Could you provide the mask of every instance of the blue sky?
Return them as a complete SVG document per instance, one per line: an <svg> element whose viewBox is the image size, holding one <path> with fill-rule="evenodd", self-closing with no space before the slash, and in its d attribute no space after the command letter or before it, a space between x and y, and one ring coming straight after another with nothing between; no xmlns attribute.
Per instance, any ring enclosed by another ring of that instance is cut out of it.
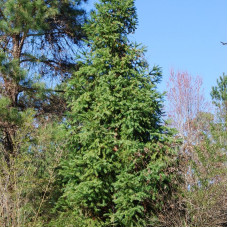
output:
<svg viewBox="0 0 228 228"><path fill-rule="evenodd" d="M203 78L203 85L205 89L205 96L208 97L212 86L216 84L216 80L223 72L227 73L227 51L226 46L221 45L220 41L226 42L227 38L227 4L226 0L136 0L136 5L139 23L138 28L135 34L135 40L147 46L148 51L146 55L148 60L151 65L157 64L163 68L163 81L159 87L161 90L165 90L167 80L168 80L170 69L182 71L187 71L194 76L198 75Z"/></svg>
<svg viewBox="0 0 228 228"><path fill-rule="evenodd" d="M202 77L204 90L206 98L210 98L211 87L216 85L216 80L223 72L227 73L227 47L221 44L220 41L226 42L227 38L227 0L135 0L138 17L138 26L135 34L130 36L130 39L142 44L147 47L146 57L151 67L158 64L163 69L163 80L158 87L160 91L165 91L167 82L171 68L177 71L187 71L193 76L198 75ZM93 8L94 0L89 0L87 7L89 9Z"/></svg>

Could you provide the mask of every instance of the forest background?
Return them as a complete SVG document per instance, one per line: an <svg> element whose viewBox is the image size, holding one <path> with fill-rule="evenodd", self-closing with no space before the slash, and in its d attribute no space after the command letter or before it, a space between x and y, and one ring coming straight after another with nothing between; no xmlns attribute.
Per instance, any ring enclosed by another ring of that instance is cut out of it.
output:
<svg viewBox="0 0 228 228"><path fill-rule="evenodd" d="M160 26L155 20L139 21L139 32L135 34L138 26L137 9L150 9L149 5L142 2L110 0L102 0L96 4L96 11L86 15L86 1L60 0L49 1L7 0L0 3L0 147L0 216L0 226L227 226L226 197L227 101L226 48L220 41L226 42L224 11L224 7L210 4L205 7L202 15L202 3L198 3L197 11L190 6L187 15L183 9L187 3L178 4L163 9L164 20ZM153 26L153 33L143 36L155 45L152 52L145 53L145 48L137 44L140 31L148 23ZM222 34L220 38L211 35L212 28L204 24L211 9L217 12L215 16L218 20L215 35ZM208 80L205 94L202 78L198 74L203 69L208 69L201 75ZM180 66L192 70L195 65L196 76L192 75L185 70L179 70ZM171 62L168 69L166 61L177 59L179 63ZM167 20L168 12L172 13L174 21ZM219 51L213 50L215 38ZM184 20L194 13L194 20ZM190 44L200 44L202 48L194 47ZM166 95L158 91L165 87ZM160 2L151 8L161 7ZM162 77L165 83L159 88ZM152 15L157 18L158 9ZM203 36L200 31L207 36L205 43ZM211 78L217 78L216 82L210 81ZM212 56L216 64L211 64ZM183 39L187 36L192 39Z"/></svg>

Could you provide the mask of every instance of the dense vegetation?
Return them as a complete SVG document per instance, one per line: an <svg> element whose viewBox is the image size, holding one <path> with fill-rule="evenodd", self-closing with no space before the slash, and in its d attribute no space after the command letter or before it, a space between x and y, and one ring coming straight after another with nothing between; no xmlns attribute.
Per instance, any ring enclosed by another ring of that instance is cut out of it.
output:
<svg viewBox="0 0 228 228"><path fill-rule="evenodd" d="M0 226L226 226L226 200L227 100L227 76L223 74L212 89L211 96L215 111L204 109L207 105L200 91L202 84L199 78L195 80L186 73L171 73L168 97L170 107L164 107L163 102L165 95L158 92L157 86L163 75L158 65L150 69L144 55L145 48L130 41L127 37L136 30L137 18L134 0L100 0L90 17L86 19L86 12L81 7L84 0L5 0L0 2ZM166 124L164 109L170 118Z"/></svg>

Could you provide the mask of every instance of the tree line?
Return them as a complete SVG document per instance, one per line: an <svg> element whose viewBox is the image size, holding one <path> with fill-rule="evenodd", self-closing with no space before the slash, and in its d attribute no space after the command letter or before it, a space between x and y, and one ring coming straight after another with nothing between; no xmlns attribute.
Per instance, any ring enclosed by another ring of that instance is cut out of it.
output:
<svg viewBox="0 0 228 228"><path fill-rule="evenodd" d="M145 58L145 48L129 40L128 36L137 29L137 16L134 0L101 0L95 4L96 9L88 16L83 6L86 0L5 0L0 2L0 226L226 226L226 196L227 78L225 74L219 77L211 92L212 104L208 104L202 94L202 79L193 77L186 72L170 72L167 96L156 89L162 78L162 72L159 66L150 67ZM164 106L163 99L169 100L169 106Z"/></svg>

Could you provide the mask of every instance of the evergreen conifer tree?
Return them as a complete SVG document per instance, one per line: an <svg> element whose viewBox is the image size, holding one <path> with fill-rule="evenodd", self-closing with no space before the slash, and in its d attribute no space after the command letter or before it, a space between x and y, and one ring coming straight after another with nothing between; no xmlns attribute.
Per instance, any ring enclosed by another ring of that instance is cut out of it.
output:
<svg viewBox="0 0 228 228"><path fill-rule="evenodd" d="M219 122L224 126L222 127L227 127L227 89L227 74L226 76L223 72L223 76L220 76L218 80L217 78L217 85L212 87L211 95L213 102L217 109L217 114ZM225 131L226 133L226 130Z"/></svg>
<svg viewBox="0 0 228 228"><path fill-rule="evenodd" d="M57 115L56 109L58 109L58 113L62 113L64 109L63 99L55 93L60 91L46 89L50 87L50 78L58 78L57 83L61 77L68 77L70 70L74 64L71 59L72 55L72 49L70 50L70 46L75 47L84 36L81 29L81 25L84 21L85 12L77 6L83 1L81 0L71 0L67 1L57 0L52 1L36 0L8 0L0 2L0 99L7 99L7 104L4 108L11 110L17 111L17 116L28 108L32 108L36 110L36 117L40 116L45 113ZM15 130L12 125L18 126L14 120L10 121L10 113L7 120L0 114L0 128L3 132L2 142L3 142L7 156L13 153L13 141ZM46 85L42 79L46 79ZM68 51L65 50L68 45Z"/></svg>
<svg viewBox="0 0 228 228"><path fill-rule="evenodd" d="M69 210L76 219L67 225L85 226L110 225L119 226L136 226L149 225L148 221L159 207L160 192L164 191L168 195L170 182L172 178L167 169L172 160L172 150L169 145L172 140L172 133L162 126L162 101L163 95L157 91L156 85L161 78L161 69L155 66L151 72L144 57L145 49L130 41L127 36L135 31L137 23L136 11L133 0L100 0L100 4L96 4L96 11L92 12L91 18L84 28L88 36L87 51L79 56L81 68L72 75L67 91L68 104L70 108L68 125L68 144L69 156L62 164L62 168L60 172L64 190L63 195L57 205L69 215Z"/></svg>
<svg viewBox="0 0 228 228"><path fill-rule="evenodd" d="M53 134L49 138L50 145L48 150L45 144L46 139L41 143L40 129L47 130L47 124L52 128L51 122L57 117L61 119L66 106L62 94L62 90L51 87L51 80L54 79L54 85L61 84L60 79L64 80L69 77L71 69L75 69L75 65L73 59L73 50L76 50L78 44L84 36L81 27L85 20L85 12L79 5L87 0L2 0L0 3L0 196L0 226L26 226L28 221L32 221L38 209L33 205L38 205L42 199L44 191L40 184L46 182L48 174L47 166L53 162L47 162L45 158L53 156L53 151L49 148L54 148L56 144L54 140L55 133L48 131ZM35 187L38 193L33 197L37 200L32 200L28 193L32 191ZM22 185L25 183L34 183L30 185ZM32 204L29 210L25 207ZM26 178L33 176L34 179ZM53 170L49 166L48 170ZM47 131L42 133L46 135ZM47 173L43 172L44 169Z"/></svg>

